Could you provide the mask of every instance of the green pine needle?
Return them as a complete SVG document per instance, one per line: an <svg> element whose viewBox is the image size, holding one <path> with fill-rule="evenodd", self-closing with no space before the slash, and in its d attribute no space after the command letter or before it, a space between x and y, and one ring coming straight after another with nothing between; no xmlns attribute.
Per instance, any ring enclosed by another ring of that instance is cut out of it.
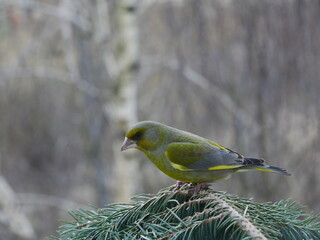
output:
<svg viewBox="0 0 320 240"><path fill-rule="evenodd" d="M50 237L51 240L75 240L140 239L168 239L172 240L189 239L242 240L257 239L261 240L268 239L291 240L320 240L320 225L319 218L304 213L304 207L290 199L274 203L256 203L251 200L222 192L217 192L210 189L202 191L198 194L194 195L188 193L190 187L186 186L178 192L172 192L172 187L165 189L154 195L142 195L134 197L130 204L111 204L102 209L86 210L80 209L69 212L74 220L59 227L58 233L60 237Z"/></svg>

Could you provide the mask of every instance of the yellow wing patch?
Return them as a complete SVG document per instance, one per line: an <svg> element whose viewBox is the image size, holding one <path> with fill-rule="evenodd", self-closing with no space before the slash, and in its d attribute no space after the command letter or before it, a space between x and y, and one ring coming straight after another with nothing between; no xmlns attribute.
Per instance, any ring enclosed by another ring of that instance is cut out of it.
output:
<svg viewBox="0 0 320 240"><path fill-rule="evenodd" d="M229 149L225 148L222 146L210 140L209 141L210 143L215 146L223 150L229 151Z"/></svg>
<svg viewBox="0 0 320 240"><path fill-rule="evenodd" d="M254 168L254 170L262 171L269 172L275 172L273 171L268 169L260 168Z"/></svg>
<svg viewBox="0 0 320 240"><path fill-rule="evenodd" d="M237 170L237 172L245 172L250 170L254 170L268 172L275 172L272 170L261 168L257 168L245 169L246 168Z"/></svg>
<svg viewBox="0 0 320 240"><path fill-rule="evenodd" d="M174 168L181 171L187 171L191 169L186 168L186 167L179 164L174 163L170 161L169 161L173 168ZM168 157L168 153L166 150L165 154L168 159L170 159Z"/></svg>
<svg viewBox="0 0 320 240"><path fill-rule="evenodd" d="M237 168L242 166L240 165L218 165L220 166L217 166L213 167L207 169L213 171L216 170L224 170ZM178 170L183 171L188 171L193 169L190 169L184 166L170 162L173 167Z"/></svg>
<svg viewBox="0 0 320 240"><path fill-rule="evenodd" d="M208 168L208 170L224 170L238 168L242 166L243 165L220 165L216 166Z"/></svg>
<svg viewBox="0 0 320 240"><path fill-rule="evenodd" d="M225 170L238 168L244 165L216 165L218 166L214 166L207 169L202 169L205 170L213 171L218 170ZM181 171L189 171L196 170L198 169L189 168L180 164L175 163L169 160L169 161L173 168L174 168ZM168 153L166 150L165 154L168 159L171 159L168 157Z"/></svg>
<svg viewBox="0 0 320 240"><path fill-rule="evenodd" d="M173 167L178 170L182 171L186 171L191 170L181 165L173 163L174 162L170 162Z"/></svg>

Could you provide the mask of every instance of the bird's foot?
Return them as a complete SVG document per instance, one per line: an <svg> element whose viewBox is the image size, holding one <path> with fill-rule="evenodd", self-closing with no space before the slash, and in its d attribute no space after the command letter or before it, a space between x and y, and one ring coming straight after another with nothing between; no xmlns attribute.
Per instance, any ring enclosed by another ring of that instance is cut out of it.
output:
<svg viewBox="0 0 320 240"><path fill-rule="evenodd" d="M181 181L178 180L176 183L174 188L173 191L177 191L178 190L183 186L189 183Z"/></svg>
<svg viewBox="0 0 320 240"><path fill-rule="evenodd" d="M209 182L202 182L200 183L196 183L188 192L188 194L192 194L192 195L196 194L200 192L200 190L204 189L208 189L209 187Z"/></svg>

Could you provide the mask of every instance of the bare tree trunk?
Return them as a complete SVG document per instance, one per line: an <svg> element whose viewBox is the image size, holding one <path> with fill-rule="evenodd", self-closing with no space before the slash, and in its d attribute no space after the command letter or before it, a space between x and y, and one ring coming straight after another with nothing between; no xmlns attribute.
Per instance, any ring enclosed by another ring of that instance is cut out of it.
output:
<svg viewBox="0 0 320 240"><path fill-rule="evenodd" d="M116 22L118 38L115 55L118 68L118 75L116 81L116 95L114 98L114 104L112 113L114 121L113 127L115 132L115 138L113 142L113 153L115 164L115 201L122 201L127 200L134 194L138 192L141 187L139 179L140 174L139 169L139 161L137 158L136 151L120 152L120 148L124 137L124 133L127 128L138 120L137 111L137 83L136 85L139 62L138 55L138 41L137 10L137 1L122 0L116 1Z"/></svg>

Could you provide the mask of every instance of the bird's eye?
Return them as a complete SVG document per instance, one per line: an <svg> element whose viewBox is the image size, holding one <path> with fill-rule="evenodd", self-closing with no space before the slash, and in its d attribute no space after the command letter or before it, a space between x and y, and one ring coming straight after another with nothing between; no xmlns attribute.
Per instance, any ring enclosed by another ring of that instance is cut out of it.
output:
<svg viewBox="0 0 320 240"><path fill-rule="evenodd" d="M132 140L136 140L135 141L140 139L142 135L142 132L140 131L136 132L131 138Z"/></svg>

